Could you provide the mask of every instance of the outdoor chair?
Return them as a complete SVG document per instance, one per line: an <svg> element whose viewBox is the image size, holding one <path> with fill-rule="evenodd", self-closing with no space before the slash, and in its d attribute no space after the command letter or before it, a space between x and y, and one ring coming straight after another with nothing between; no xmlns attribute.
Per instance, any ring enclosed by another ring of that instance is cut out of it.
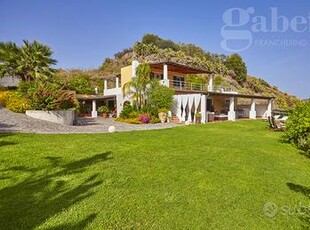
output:
<svg viewBox="0 0 310 230"><path fill-rule="evenodd" d="M268 116L269 127L270 129L274 129L275 127L272 121L272 120L271 116Z"/></svg>
<svg viewBox="0 0 310 230"><path fill-rule="evenodd" d="M279 120L278 120L273 117L271 117L271 122L273 126L273 130L278 131L284 131L286 128L284 124Z"/></svg>
<svg viewBox="0 0 310 230"><path fill-rule="evenodd" d="M284 116L278 120L281 120L279 121L285 122L288 118L288 116Z"/></svg>

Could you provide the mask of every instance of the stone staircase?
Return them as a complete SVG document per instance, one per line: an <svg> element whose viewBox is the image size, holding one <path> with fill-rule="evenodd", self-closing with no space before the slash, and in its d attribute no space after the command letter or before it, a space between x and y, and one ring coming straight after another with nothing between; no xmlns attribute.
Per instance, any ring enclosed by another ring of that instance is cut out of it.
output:
<svg viewBox="0 0 310 230"><path fill-rule="evenodd" d="M172 115L172 123L181 123L181 122L177 116L176 115Z"/></svg>

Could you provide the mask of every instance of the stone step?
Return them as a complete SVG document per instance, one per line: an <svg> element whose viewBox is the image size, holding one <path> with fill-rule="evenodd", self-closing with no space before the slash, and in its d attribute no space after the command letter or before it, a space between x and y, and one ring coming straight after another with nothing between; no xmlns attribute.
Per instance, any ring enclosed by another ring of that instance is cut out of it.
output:
<svg viewBox="0 0 310 230"><path fill-rule="evenodd" d="M172 118L172 123L181 123L179 119L176 115L173 115Z"/></svg>

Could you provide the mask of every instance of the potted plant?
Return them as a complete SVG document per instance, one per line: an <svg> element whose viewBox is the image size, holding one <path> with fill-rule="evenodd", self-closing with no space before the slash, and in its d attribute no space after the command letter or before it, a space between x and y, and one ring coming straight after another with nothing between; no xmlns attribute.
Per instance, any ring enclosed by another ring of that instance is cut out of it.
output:
<svg viewBox="0 0 310 230"><path fill-rule="evenodd" d="M196 113L195 116L195 118L196 124L200 124L201 123L201 119L202 115L200 113Z"/></svg>
<svg viewBox="0 0 310 230"><path fill-rule="evenodd" d="M164 108L162 108L158 110L158 116L161 122L161 123L165 123L166 122L168 110Z"/></svg>
<svg viewBox="0 0 310 230"><path fill-rule="evenodd" d="M107 106L101 106L98 108L98 112L102 113L102 117L105 118L107 118L108 117L109 109Z"/></svg>

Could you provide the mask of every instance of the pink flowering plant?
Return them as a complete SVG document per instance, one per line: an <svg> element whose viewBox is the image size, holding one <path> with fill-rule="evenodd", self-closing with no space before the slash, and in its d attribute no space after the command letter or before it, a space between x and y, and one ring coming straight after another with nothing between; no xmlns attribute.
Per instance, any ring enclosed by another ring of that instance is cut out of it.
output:
<svg viewBox="0 0 310 230"><path fill-rule="evenodd" d="M151 119L151 118L150 114L140 114L138 120L139 118L139 122L140 121L143 123L149 123Z"/></svg>

